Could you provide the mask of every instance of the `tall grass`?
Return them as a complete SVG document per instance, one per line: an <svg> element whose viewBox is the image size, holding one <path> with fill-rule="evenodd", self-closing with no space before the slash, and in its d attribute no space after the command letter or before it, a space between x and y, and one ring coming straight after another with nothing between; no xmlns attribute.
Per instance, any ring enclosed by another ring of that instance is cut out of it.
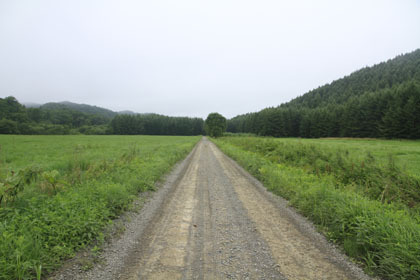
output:
<svg viewBox="0 0 420 280"><path fill-rule="evenodd" d="M260 147L268 140L260 139L243 139L237 142L229 138L222 138L213 141L225 152L262 182L271 191L289 200L291 204L317 224L329 239L341 245L347 254L359 261L364 263L367 271L386 279L420 279L420 219L414 215L408 208L392 202L384 203L379 199L373 199L363 192L355 191L358 187L340 187L341 178L332 172L314 173L314 165L308 165L307 159L302 159L306 152L299 149L303 146L286 146L290 149L283 154L289 154L294 150L302 154L293 161L273 159L272 155L278 155L277 148ZM356 184L355 180L350 184Z"/></svg>
<svg viewBox="0 0 420 280"><path fill-rule="evenodd" d="M63 260L74 255L76 251L95 241L100 243L104 237L102 233L105 226L127 209L137 193L153 189L156 181L189 152L200 137L119 137L37 136L0 136L0 142L8 154L0 156L7 157L8 161L1 163L1 182L15 182L9 178L15 176L27 167L36 164L37 178L24 186L9 203L0 205L0 279L35 279L57 268ZM10 142L10 137L14 137L14 143ZM39 160L32 160L39 155Z"/></svg>
<svg viewBox="0 0 420 280"><path fill-rule="evenodd" d="M372 154L369 150L362 154L355 154L354 150L349 152L349 150L344 148L321 145L313 141L309 142L280 140L276 139L268 138L246 137L248 138L228 137L223 141L239 147L247 151L255 152L273 162L301 168L312 174L320 176L331 175L335 177L335 183L340 187L345 188L349 188L367 197L386 203L395 202L403 204L414 209L420 209L420 178L405 172L402 166L398 165L395 159L395 155L391 153L381 158ZM357 145L357 141L353 142ZM330 140L323 140L327 142Z"/></svg>

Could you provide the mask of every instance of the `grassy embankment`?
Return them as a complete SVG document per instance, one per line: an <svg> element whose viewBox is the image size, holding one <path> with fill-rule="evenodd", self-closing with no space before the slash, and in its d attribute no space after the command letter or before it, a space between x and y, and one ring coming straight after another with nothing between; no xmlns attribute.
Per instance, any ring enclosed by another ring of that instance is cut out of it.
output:
<svg viewBox="0 0 420 280"><path fill-rule="evenodd" d="M289 200L291 204L317 224L329 239L342 245L346 253L356 260L364 263L367 271L387 279L420 279L420 141L347 140L343 139L283 139L248 137L224 137L213 140L223 151L234 159L264 184L271 191Z"/></svg>
<svg viewBox="0 0 420 280"><path fill-rule="evenodd" d="M76 251L93 242L101 242L104 237L102 232L105 226L125 210L129 208L137 193L153 189L156 181L169 171L174 164L188 154L200 137L132 136L16 136L0 135L0 279L26 279L37 278L59 266L63 259L73 256Z"/></svg>

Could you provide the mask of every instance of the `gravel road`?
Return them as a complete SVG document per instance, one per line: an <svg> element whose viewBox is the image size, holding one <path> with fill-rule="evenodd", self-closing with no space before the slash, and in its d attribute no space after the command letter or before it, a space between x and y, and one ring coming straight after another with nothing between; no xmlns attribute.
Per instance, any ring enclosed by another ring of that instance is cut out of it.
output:
<svg viewBox="0 0 420 280"><path fill-rule="evenodd" d="M266 191L262 185L223 153L211 142L204 137L185 160L176 166L174 170L166 179L165 183L144 206L139 213L131 214L124 233L107 245L102 254L101 261L88 271L82 271L76 266L65 267L54 279L318 279L369 279L360 269L351 263L319 234L315 230L311 223L287 206L287 202Z"/></svg>

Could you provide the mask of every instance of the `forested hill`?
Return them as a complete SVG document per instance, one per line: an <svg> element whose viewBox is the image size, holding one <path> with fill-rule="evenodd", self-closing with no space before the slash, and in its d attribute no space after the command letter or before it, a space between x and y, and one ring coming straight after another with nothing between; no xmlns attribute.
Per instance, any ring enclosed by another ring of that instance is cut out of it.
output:
<svg viewBox="0 0 420 280"><path fill-rule="evenodd" d="M228 121L228 131L254 133L261 135L281 137L375 137L420 139L420 49L412 52L373 66L364 68L336 81L313 90L289 102L274 108L268 108L258 112L238 116Z"/></svg>
<svg viewBox="0 0 420 280"><path fill-rule="evenodd" d="M353 73L348 76L308 92L304 95L295 99L284 105L289 106L299 106L312 108L329 105L330 103L342 104L346 102L352 97L359 96L369 92L375 92L382 89L389 88L402 83L415 80L420 82L420 49L405 55L396 56L396 58L383 62L372 67L366 67Z"/></svg>
<svg viewBox="0 0 420 280"><path fill-rule="evenodd" d="M13 97L10 96L5 98L0 98L0 134L108 134L125 134L172 135L198 135L203 134L203 129L204 121L200 118L176 117L171 117L155 114L137 114L130 111L116 112L99 107L68 102L56 103L48 103L37 108L27 108L21 104Z"/></svg>
<svg viewBox="0 0 420 280"><path fill-rule="evenodd" d="M63 102L59 102L57 103L53 102L47 103L39 107L42 109L54 110L69 109L70 109L84 113L89 114L101 116L108 119L111 119L119 113L117 113L108 109L103 108L95 106L84 104L73 103L71 102L65 101Z"/></svg>

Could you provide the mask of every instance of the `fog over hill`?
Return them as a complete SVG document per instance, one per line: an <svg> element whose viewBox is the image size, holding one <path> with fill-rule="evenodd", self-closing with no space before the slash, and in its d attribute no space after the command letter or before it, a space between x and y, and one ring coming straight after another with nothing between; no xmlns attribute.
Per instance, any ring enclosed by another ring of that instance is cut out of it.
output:
<svg viewBox="0 0 420 280"><path fill-rule="evenodd" d="M103 108L96 106L84 104L80 104L67 101L62 101L64 102L59 102L57 103L53 102L47 103L42 105L41 108L46 109L60 109L67 108L82 112L84 113L100 115L102 116L110 119L114 117L117 113L111 110Z"/></svg>

